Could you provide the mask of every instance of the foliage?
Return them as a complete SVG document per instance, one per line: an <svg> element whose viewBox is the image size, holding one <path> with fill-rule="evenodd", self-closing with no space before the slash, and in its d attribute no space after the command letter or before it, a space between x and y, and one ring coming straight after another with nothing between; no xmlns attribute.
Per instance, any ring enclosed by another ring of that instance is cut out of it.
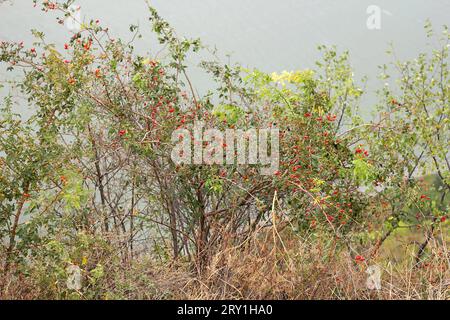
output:
<svg viewBox="0 0 450 320"><path fill-rule="evenodd" d="M348 53L321 46L322 58L314 70L285 71L271 74L213 60L200 63L217 87L203 96L198 95L188 75L188 56L203 49L200 40L179 38L169 24L149 5L150 22L161 46L143 57L135 53L133 43L113 38L107 28L92 19L61 48L45 42L43 33L33 31L36 41L31 48L22 43L0 42L0 62L12 69L22 70L25 76L17 85L34 114L27 120L12 112L15 97L8 96L3 103L0 126L0 237L6 239L0 253L2 260L2 295L10 297L12 279L24 277L37 287L39 296L48 298L99 299L130 297L134 287L152 288L152 294L159 298L174 296L174 291L154 287L155 275L138 277L139 268L178 264L200 279L217 279L208 272L218 270L225 276L233 265L246 270L242 263L250 258L261 262L259 272L268 272L268 261L275 269L272 281L286 269L293 278L298 277L296 268L318 277L312 265L336 262L334 258L351 259L352 270L359 270L361 264L376 260L383 242L403 228L420 232L424 236L414 250L414 268L431 259L426 253L433 239L448 226L450 167L448 151L450 146L448 47L449 34L445 28L439 48L412 61L393 63L399 74L397 90L386 86L381 90L377 116L365 123L358 112L363 82L354 79ZM208 127L220 129L278 128L280 133L280 168L273 176L260 176L261 164L197 165L177 165L171 160L172 132L177 129L191 130L200 119ZM83 289L79 292L66 288L67 267L75 265L82 269ZM63 20L72 1L59 4L48 1L37 2L44 11L57 11ZM242 280L237 269L232 282L254 286L250 279ZM130 26L135 39L139 39L139 27ZM384 65L382 79L387 82L389 68ZM295 291L284 287L271 296ZM236 257L243 255L242 261L234 261L227 252ZM268 235L273 235L273 243L267 244ZM324 255L305 254L307 250ZM437 181L426 183L430 176ZM304 251L296 253L296 245Z"/></svg>

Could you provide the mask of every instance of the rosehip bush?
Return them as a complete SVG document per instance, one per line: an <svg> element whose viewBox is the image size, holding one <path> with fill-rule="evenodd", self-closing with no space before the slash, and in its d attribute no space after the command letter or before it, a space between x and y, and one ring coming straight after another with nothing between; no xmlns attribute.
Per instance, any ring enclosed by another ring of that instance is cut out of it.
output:
<svg viewBox="0 0 450 320"><path fill-rule="evenodd" d="M0 236L7 239L1 251L4 280L11 273L34 275L44 288L50 284L58 297L73 297L61 283L66 276L66 266L78 265L89 285L78 296L98 298L104 294L101 283L112 280L103 274L103 267L112 272L117 264L130 265L132 260L145 254L164 262L184 261L200 274L205 271L215 255L230 246L244 246L263 229L287 234L325 236L360 263L375 255L384 240L403 222L417 229L424 228L426 237L416 250L419 263L437 225L444 223L448 212L449 171L448 34L444 33L444 44L429 57L423 55L416 61L396 64L400 73L399 90L382 89L378 117L369 123L363 120L358 111L363 83L354 79L347 52L338 53L336 48L319 47L323 56L316 69L271 74L222 63L215 58L200 65L211 77L216 87L203 96L198 95L188 74L189 56L205 48L198 39L183 39L149 6L150 22L160 44L147 55L138 55L133 43L117 39L96 19L83 24L81 30L69 37L63 47L47 43L42 32L33 31L36 41L32 44L0 41L0 60L9 70L22 69L24 77L15 85L27 99L25 104L33 113L28 120L13 114L14 95L4 100L0 124ZM199 120L208 128L245 130L275 128L280 132L280 166L272 176L260 175L261 164L198 165L176 164L170 159L173 147L172 133L179 128L190 132ZM72 2L35 1L44 10L57 14L62 24ZM438 180L433 196L420 179L432 174ZM139 28L131 26L134 42L140 39Z"/></svg>

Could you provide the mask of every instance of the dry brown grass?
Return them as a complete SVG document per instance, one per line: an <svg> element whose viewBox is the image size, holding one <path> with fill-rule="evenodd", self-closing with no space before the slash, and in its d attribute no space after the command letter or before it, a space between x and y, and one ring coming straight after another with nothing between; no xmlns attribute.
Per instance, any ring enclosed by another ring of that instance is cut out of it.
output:
<svg viewBox="0 0 450 320"><path fill-rule="evenodd" d="M203 274L190 278L174 298L203 299L437 299L441 300L450 298L450 288L449 257L446 244L438 241L432 241L429 246L428 257L422 265L415 265L414 252L405 251L403 260L398 263L393 263L381 255L361 264L355 263L348 251L338 247L335 242L321 243L319 239L314 241L292 237L288 240L282 241L280 236L275 242L270 240L270 236L257 235L244 246L227 248L216 254ZM368 290L366 284L367 276L366 271L369 265L378 265L382 271L381 279L382 290Z"/></svg>
<svg viewBox="0 0 450 320"><path fill-rule="evenodd" d="M414 252L406 247L402 260L389 258L389 248L381 248L379 255L362 263L356 263L347 250L336 241L324 238L304 238L265 230L257 233L240 246L226 246L212 256L204 270L200 273L187 261L179 261L168 264L143 256L128 264L119 264L109 267L102 282L96 287L90 287L85 290L96 291L95 295L81 294L78 298L87 299L435 299L444 300L450 298L449 254L446 243L435 239L429 244L426 260L418 267L414 262ZM48 297L48 292L31 276L27 276L18 270L11 272L5 282L8 288L2 299L46 299L75 298L64 294ZM378 265L382 270L382 290L376 291L367 289L366 284L367 275L366 270L369 265ZM396 255L400 249L396 246Z"/></svg>

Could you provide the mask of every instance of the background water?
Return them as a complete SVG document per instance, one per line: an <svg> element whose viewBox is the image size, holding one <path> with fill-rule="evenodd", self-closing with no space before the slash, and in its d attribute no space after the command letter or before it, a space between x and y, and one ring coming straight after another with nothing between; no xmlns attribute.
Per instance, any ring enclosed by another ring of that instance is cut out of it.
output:
<svg viewBox="0 0 450 320"><path fill-rule="evenodd" d="M379 72L377 66L390 61L385 53L389 43L394 43L398 59L411 59L422 51L427 41L423 27L428 17L437 30L442 24L450 24L450 0L276 0L152 0L152 4L176 29L179 35L189 37L200 37L205 44L217 47L223 55L231 52L231 60L248 67L256 67L269 72L313 67L319 56L317 44L336 44L338 48L350 50L352 64L357 78L368 76L367 91L373 91L380 86L377 76ZM66 28L57 24L53 14L45 14L33 7L32 0L13 0L0 3L0 40L12 40L23 41L30 46L32 40L30 29L34 28L44 31L48 41L62 47L71 34ZM78 0L77 4L81 5L84 19L100 19L102 24L109 25L113 35L127 39L132 36L128 28L130 24L138 24L142 27L144 36L137 48L140 53L155 52L155 42L150 35L147 19L148 15L144 0ZM377 5L383 10L380 30L369 30L365 24L368 17L366 10L369 5ZM192 68L190 75L198 91L203 93L210 85L209 80L198 69ZM368 114L374 102L373 95L369 94L364 101L364 114ZM10 79L21 75L6 73L3 67L0 71L0 80ZM194 66L197 61L191 61Z"/></svg>

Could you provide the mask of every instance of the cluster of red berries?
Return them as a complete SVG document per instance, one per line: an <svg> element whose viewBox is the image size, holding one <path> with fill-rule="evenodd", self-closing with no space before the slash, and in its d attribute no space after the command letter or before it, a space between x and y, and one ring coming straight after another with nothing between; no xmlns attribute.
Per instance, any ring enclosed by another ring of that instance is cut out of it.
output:
<svg viewBox="0 0 450 320"><path fill-rule="evenodd" d="M362 147L361 145L355 149L355 154L357 154L367 157L369 156L369 152L363 148Z"/></svg>
<svg viewBox="0 0 450 320"><path fill-rule="evenodd" d="M83 44L83 46L84 50L89 51L92 45L92 40L90 39L86 41Z"/></svg>
<svg viewBox="0 0 450 320"><path fill-rule="evenodd" d="M58 4L54 2L51 2L46 0L42 2L45 8L46 9L41 9L46 11L44 12L48 12L48 10L56 10L58 8ZM36 7L36 1L33 6Z"/></svg>

